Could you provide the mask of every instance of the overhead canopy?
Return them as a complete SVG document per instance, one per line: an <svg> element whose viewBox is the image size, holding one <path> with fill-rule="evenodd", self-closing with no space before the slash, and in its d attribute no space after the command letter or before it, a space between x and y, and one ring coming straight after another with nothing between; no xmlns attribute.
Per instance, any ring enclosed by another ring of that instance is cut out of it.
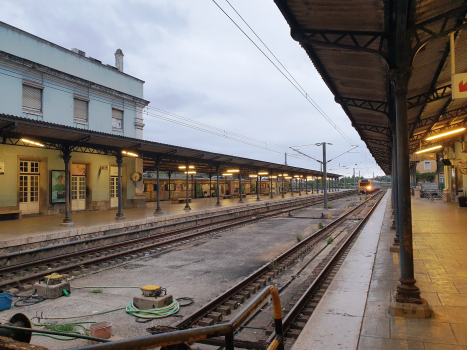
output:
<svg viewBox="0 0 467 350"><path fill-rule="evenodd" d="M391 119L391 86L389 77L391 36L398 28L391 28L389 18L393 1L371 0L274 0L291 28L291 35L305 50L335 98L342 107L378 164L388 175L391 171L392 132L389 123ZM409 13L414 22L409 34L411 42L412 62L412 73L408 88L408 119L410 152L415 151L426 137L432 134L466 125L467 112L466 99L451 101L451 71L449 34L455 32L456 41L456 73L467 72L467 33L458 31L463 28L467 11L467 3L463 0L408 0Z"/></svg>
<svg viewBox="0 0 467 350"><path fill-rule="evenodd" d="M91 153L116 156L125 151L137 154L144 160L144 171L154 170L157 157L161 159L160 170L165 171L185 171L178 168L187 162L195 166L197 173L216 173L216 166L220 165L220 172L222 173L230 169L237 169L241 168L242 174L254 174L260 172L266 172L272 175L283 173L290 175L317 176L321 177L323 173L319 171L233 156L159 143L71 127L8 115L0 114L0 136L3 140L3 144L30 147L38 147L31 143L21 141L22 138L42 144L45 148L61 150L63 146L70 146L73 152ZM341 175L328 173L328 178L336 178Z"/></svg>

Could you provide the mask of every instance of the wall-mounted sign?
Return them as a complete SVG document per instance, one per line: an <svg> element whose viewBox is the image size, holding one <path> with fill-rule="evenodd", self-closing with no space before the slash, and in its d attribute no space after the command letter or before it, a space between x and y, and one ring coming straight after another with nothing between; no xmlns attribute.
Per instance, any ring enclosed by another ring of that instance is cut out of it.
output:
<svg viewBox="0 0 467 350"><path fill-rule="evenodd" d="M110 176L118 176L118 167L116 166L111 166L110 169Z"/></svg>
<svg viewBox="0 0 467 350"><path fill-rule="evenodd" d="M452 77L452 84L451 82L452 90L452 99L458 99L467 98L467 73L463 73L459 74L453 74Z"/></svg>
<svg viewBox="0 0 467 350"><path fill-rule="evenodd" d="M463 162L459 167L459 169L462 174L467 175L467 162Z"/></svg>
<svg viewBox="0 0 467 350"><path fill-rule="evenodd" d="M102 170L108 170L108 165L104 165L99 168Z"/></svg>
<svg viewBox="0 0 467 350"><path fill-rule="evenodd" d="M4 162L0 162L0 175L3 175L4 173Z"/></svg>
<svg viewBox="0 0 467 350"><path fill-rule="evenodd" d="M86 165L84 164L72 164L71 167L71 172L72 176L85 176L86 174Z"/></svg>
<svg viewBox="0 0 467 350"><path fill-rule="evenodd" d="M65 171L57 170L52 170L50 179L51 183L50 188L51 194L50 199L51 203L61 203L65 202L66 195L65 190Z"/></svg>

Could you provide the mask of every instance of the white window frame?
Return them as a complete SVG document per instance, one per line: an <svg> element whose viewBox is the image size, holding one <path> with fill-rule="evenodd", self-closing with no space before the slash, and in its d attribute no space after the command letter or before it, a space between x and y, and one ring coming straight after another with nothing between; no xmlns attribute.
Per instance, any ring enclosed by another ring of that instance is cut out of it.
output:
<svg viewBox="0 0 467 350"><path fill-rule="evenodd" d="M112 106L112 130L115 131L120 131L120 132L124 131L124 109L119 107ZM113 110L117 110L122 112L122 116L121 123L122 127L121 128L117 128L113 126Z"/></svg>
<svg viewBox="0 0 467 350"><path fill-rule="evenodd" d="M83 101L87 103L87 118L86 120L74 118L74 104L73 106L73 117L74 123L86 125L89 125L89 103L90 99L87 97L82 95L76 94L74 94L73 99L73 103L75 103L75 99Z"/></svg>
<svg viewBox="0 0 467 350"><path fill-rule="evenodd" d="M424 170L429 171L431 171L431 161L424 161Z"/></svg>
<svg viewBox="0 0 467 350"><path fill-rule="evenodd" d="M23 87L24 85L35 88L41 90L41 110L39 111L24 106L22 100L22 111L27 114L31 114L41 116L43 116L43 95L44 85L40 83L33 81L25 79L23 79L22 83ZM24 89L24 87L21 88ZM22 92L23 94L23 89Z"/></svg>

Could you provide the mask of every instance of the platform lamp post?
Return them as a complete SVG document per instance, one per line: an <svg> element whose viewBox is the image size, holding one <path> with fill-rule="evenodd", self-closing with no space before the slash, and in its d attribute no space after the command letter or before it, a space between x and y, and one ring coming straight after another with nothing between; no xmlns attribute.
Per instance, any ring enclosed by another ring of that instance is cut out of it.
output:
<svg viewBox="0 0 467 350"><path fill-rule="evenodd" d="M61 150L62 152L64 162L65 172L65 217L62 222L60 226L70 227L74 225L73 221L70 217L70 176L69 165L71 157L71 150L69 145L64 145Z"/></svg>
<svg viewBox="0 0 467 350"><path fill-rule="evenodd" d="M220 199L220 186L219 182L220 172L220 166L219 163L216 167L217 179L216 178L217 184L217 201L216 206L221 206Z"/></svg>
<svg viewBox="0 0 467 350"><path fill-rule="evenodd" d="M194 166L190 166L188 160L186 160L185 165L186 166L180 166L179 169L184 169L184 171L186 175L186 204L184 210L186 211L190 211L191 209L189 202L190 201L189 196L189 175L193 173L194 171L195 170L190 171L190 169L194 169Z"/></svg>
<svg viewBox="0 0 467 350"><path fill-rule="evenodd" d="M156 176L157 186L157 204L156 209L154 213L155 215L163 213L160 206L160 192L161 194L160 187L160 165L161 159L160 157L156 157Z"/></svg>

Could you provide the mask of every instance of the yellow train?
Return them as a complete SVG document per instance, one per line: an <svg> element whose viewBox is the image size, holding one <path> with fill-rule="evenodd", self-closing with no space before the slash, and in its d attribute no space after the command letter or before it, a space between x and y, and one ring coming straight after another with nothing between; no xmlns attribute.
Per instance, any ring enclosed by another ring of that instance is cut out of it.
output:
<svg viewBox="0 0 467 350"><path fill-rule="evenodd" d="M372 193L380 189L381 187L381 185L379 181L377 181L370 179L363 179L358 181L358 188L361 194L362 193Z"/></svg>

